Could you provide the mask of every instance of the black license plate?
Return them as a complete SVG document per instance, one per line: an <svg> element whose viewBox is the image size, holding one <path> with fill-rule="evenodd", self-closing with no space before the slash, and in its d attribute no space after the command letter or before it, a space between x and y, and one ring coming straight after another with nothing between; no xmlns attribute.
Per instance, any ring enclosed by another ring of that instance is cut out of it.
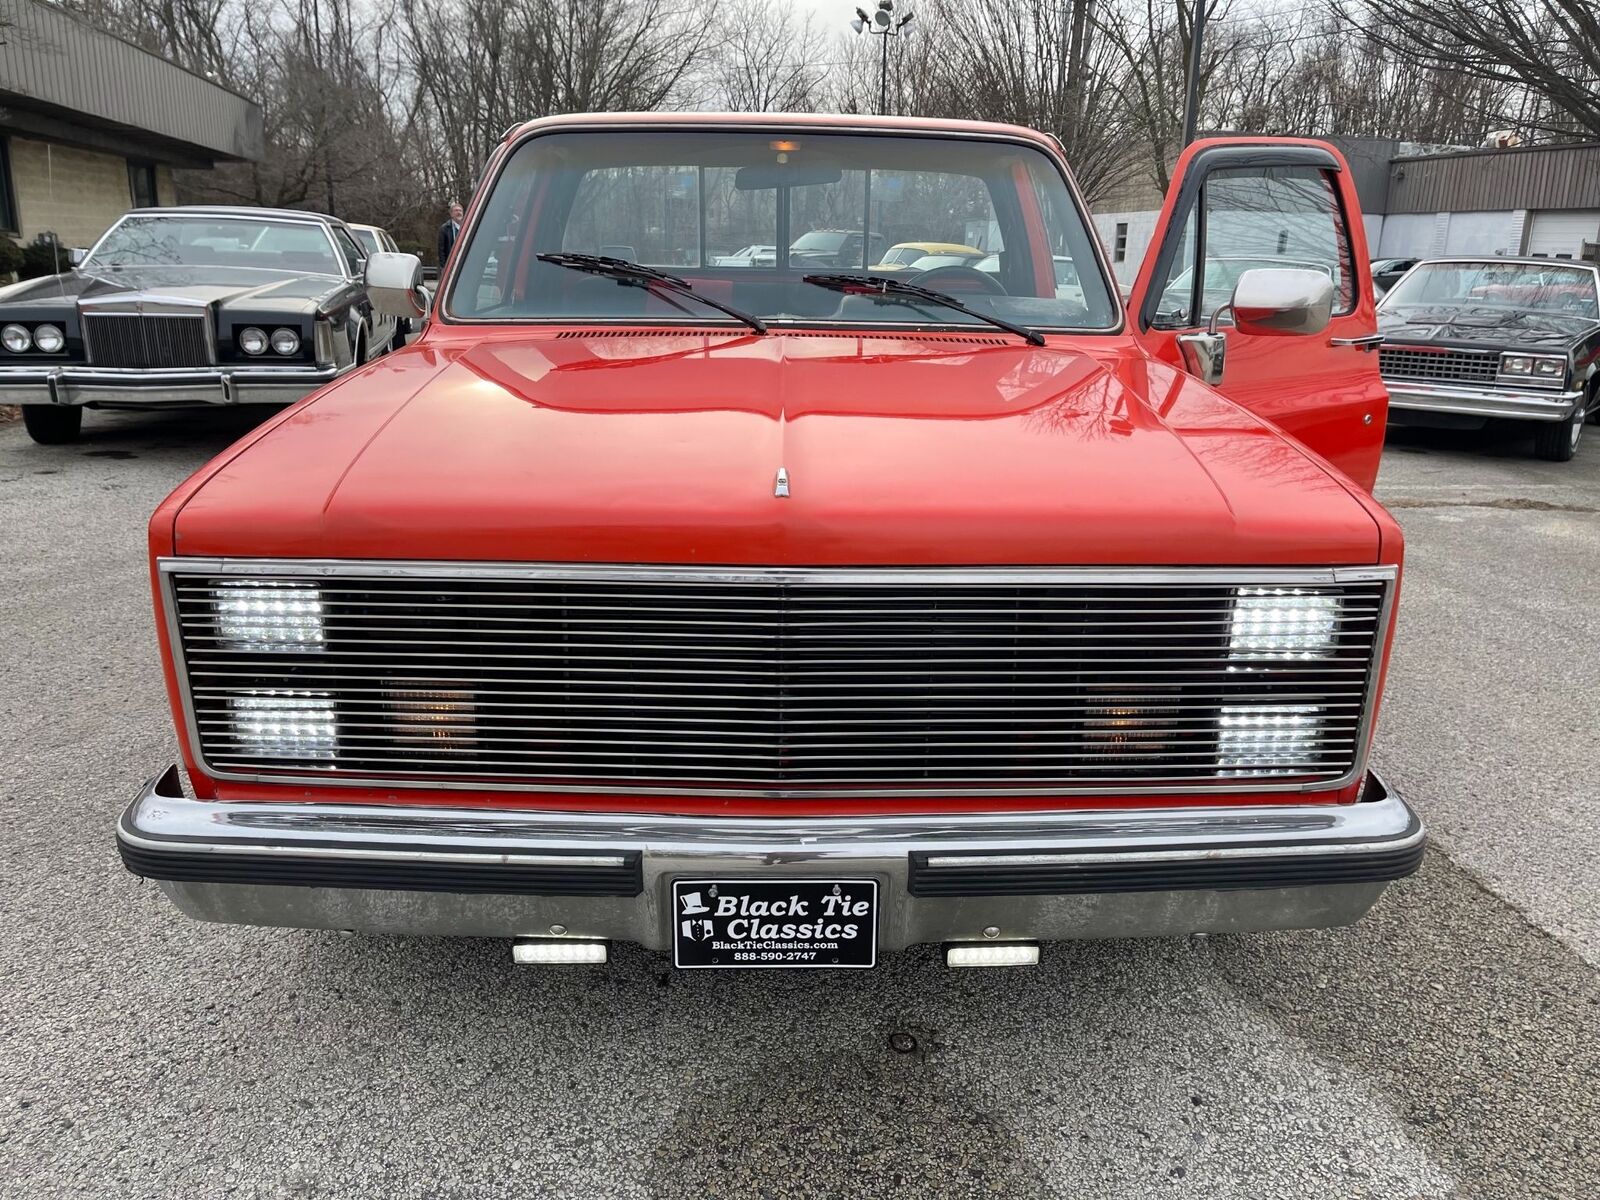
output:
<svg viewBox="0 0 1600 1200"><path fill-rule="evenodd" d="M825 968L870 968L876 964L877 881L796 879L739 880L675 880L673 890L675 964L689 969Z"/></svg>

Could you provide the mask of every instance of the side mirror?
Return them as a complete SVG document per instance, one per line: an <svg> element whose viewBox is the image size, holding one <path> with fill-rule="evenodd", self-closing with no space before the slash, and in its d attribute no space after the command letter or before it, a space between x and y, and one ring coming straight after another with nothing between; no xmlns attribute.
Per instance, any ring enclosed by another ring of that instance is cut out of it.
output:
<svg viewBox="0 0 1600 1200"><path fill-rule="evenodd" d="M372 304L379 312L399 318L420 318L428 315L429 299L422 285L423 278L421 261L416 255L392 252L376 252L366 260L364 275L365 286Z"/></svg>
<svg viewBox="0 0 1600 1200"><path fill-rule="evenodd" d="M1309 269L1259 268L1245 271L1239 276L1230 305L1235 328L1242 334L1273 336L1301 336L1322 333L1330 323L1335 295L1334 281L1326 274Z"/></svg>
<svg viewBox="0 0 1600 1200"><path fill-rule="evenodd" d="M83 264L86 260L88 256L88 252L87 248L81 247L73 247L68 249L68 261L71 266L75 268Z"/></svg>

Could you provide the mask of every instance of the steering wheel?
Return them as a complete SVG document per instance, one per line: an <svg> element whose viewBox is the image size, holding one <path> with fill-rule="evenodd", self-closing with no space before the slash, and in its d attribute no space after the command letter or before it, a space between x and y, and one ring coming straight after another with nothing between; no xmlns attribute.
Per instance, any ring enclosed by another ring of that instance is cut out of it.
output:
<svg viewBox="0 0 1600 1200"><path fill-rule="evenodd" d="M1006 289L993 277L972 267L961 265L945 265L931 268L911 276L907 282L917 285L954 293L967 292L981 292L993 295L1008 295Z"/></svg>

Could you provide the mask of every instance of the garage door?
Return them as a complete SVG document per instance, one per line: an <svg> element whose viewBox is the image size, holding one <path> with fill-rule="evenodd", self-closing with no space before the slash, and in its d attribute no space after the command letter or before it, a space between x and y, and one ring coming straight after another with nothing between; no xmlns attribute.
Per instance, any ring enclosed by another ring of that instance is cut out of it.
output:
<svg viewBox="0 0 1600 1200"><path fill-rule="evenodd" d="M1585 241L1600 242L1600 209L1537 212L1533 214L1529 229L1527 254L1543 257L1576 258L1581 256Z"/></svg>

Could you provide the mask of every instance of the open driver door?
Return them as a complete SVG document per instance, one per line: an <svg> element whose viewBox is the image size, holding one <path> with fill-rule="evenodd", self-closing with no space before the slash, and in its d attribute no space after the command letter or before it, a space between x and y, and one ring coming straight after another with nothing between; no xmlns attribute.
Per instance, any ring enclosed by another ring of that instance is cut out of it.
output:
<svg viewBox="0 0 1600 1200"><path fill-rule="evenodd" d="M1156 230L1129 297L1130 330L1151 355L1195 375L1231 399L1283 429L1370 491L1376 481L1389 400L1378 370L1378 334L1365 235L1353 180L1343 157L1327 143L1300 139L1207 139L1193 144L1180 157Z"/></svg>

